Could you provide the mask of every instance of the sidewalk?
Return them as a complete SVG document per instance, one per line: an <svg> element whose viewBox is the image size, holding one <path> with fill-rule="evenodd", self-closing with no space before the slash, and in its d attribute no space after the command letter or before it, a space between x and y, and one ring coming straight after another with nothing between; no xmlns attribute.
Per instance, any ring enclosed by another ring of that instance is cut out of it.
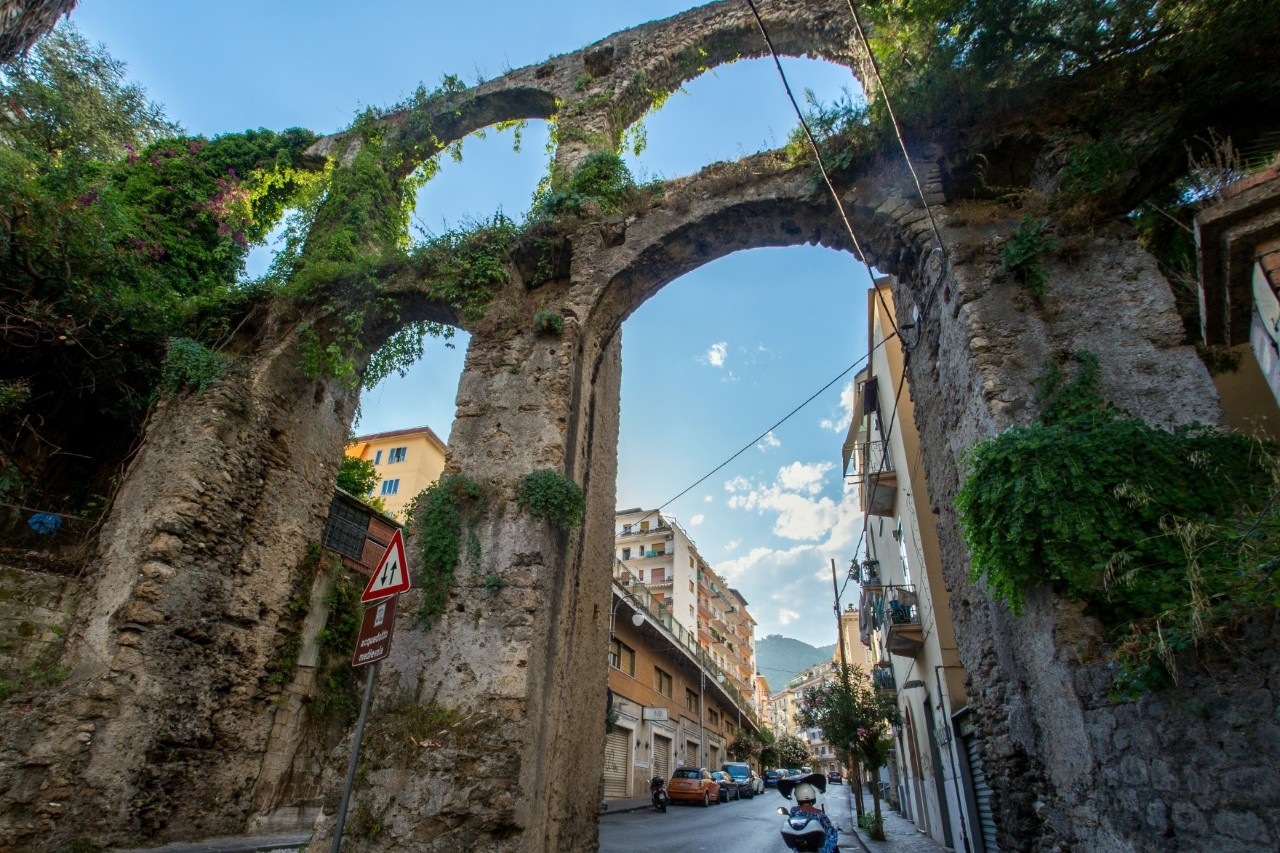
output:
<svg viewBox="0 0 1280 853"><path fill-rule="evenodd" d="M917 829L914 824L894 811L887 802L881 800L881 815L886 841L873 841L860 826L846 836L844 824L840 826L843 850L848 843L845 839L854 837L864 853L878 853L882 851L896 853L942 853L948 849L938 844ZM873 813L874 806L871 794L863 793L864 812ZM846 792L844 803L852 812L852 795ZM848 818L848 825L852 828L856 827L856 816L851 814ZM849 850L857 849L850 845Z"/></svg>
<svg viewBox="0 0 1280 853"><path fill-rule="evenodd" d="M600 812L601 816L623 813L645 809L652 809L651 797L647 796L612 799L604 800L605 808Z"/></svg>

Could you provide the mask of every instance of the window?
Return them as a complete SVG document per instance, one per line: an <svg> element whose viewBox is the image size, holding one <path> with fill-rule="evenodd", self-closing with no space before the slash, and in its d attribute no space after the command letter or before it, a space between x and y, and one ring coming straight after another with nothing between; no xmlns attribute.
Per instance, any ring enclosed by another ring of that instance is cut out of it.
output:
<svg viewBox="0 0 1280 853"><path fill-rule="evenodd" d="M390 449L388 457L388 463L397 463L406 461L407 451L407 447L398 447Z"/></svg>
<svg viewBox="0 0 1280 853"><path fill-rule="evenodd" d="M382 450L377 450L375 454L374 463L376 465L381 464L382 458Z"/></svg>
<svg viewBox="0 0 1280 853"><path fill-rule="evenodd" d="M632 531L632 524L624 524L622 531L623 535L629 535Z"/></svg>
<svg viewBox="0 0 1280 853"><path fill-rule="evenodd" d="M712 709L707 710L707 720L712 725L719 725L719 713Z"/></svg>
<svg viewBox="0 0 1280 853"><path fill-rule="evenodd" d="M380 494L383 496L397 495L400 480L397 478L382 481Z"/></svg>
<svg viewBox="0 0 1280 853"><path fill-rule="evenodd" d="M694 713L698 713L699 698L698 694L690 689L686 689L686 709Z"/></svg>
<svg viewBox="0 0 1280 853"><path fill-rule="evenodd" d="M692 579L689 582L689 591L691 592L695 592L695 583Z"/></svg>
<svg viewBox="0 0 1280 853"><path fill-rule="evenodd" d="M643 568L639 570L638 575L638 579L643 583L645 579L645 571Z"/></svg>
<svg viewBox="0 0 1280 853"><path fill-rule="evenodd" d="M627 560L631 559L631 548L622 548L622 560Z"/></svg>
<svg viewBox="0 0 1280 853"><path fill-rule="evenodd" d="M635 668L635 650L615 639L610 641L609 654L609 662L611 666L629 675L634 676Z"/></svg>
<svg viewBox="0 0 1280 853"><path fill-rule="evenodd" d="M659 693L669 698L672 696L673 684L672 676L656 666L654 669L654 689Z"/></svg>
<svg viewBox="0 0 1280 853"><path fill-rule="evenodd" d="M640 528L641 532L647 532L649 529L649 521L640 521Z"/></svg>

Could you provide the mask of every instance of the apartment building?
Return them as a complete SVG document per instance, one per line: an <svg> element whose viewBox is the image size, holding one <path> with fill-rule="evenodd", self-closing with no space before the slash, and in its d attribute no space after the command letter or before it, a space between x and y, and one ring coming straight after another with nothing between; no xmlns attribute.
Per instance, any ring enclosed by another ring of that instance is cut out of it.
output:
<svg viewBox="0 0 1280 853"><path fill-rule="evenodd" d="M603 787L605 800L647 795L649 778L657 774L669 779L674 768L683 764L719 768L728 758L728 747L742 729L758 732L761 724L747 695L734 688L729 673L716 663L694 633L675 619L664 590L653 591L632 582L636 576L620 561L614 567L610 626L608 682L612 723L606 735Z"/></svg>
<svg viewBox="0 0 1280 853"><path fill-rule="evenodd" d="M896 789L890 796L919 829L949 849L994 850L994 829L976 744L966 720L965 672L958 659L934 518L924 477L901 336L893 334L894 308L887 278L881 278L868 293L870 358L855 380L854 417L844 446L845 472L859 488L859 498L866 520L865 553L853 557L860 588L858 635L870 658L872 684L884 694L894 697L903 721L894 728L890 775Z"/></svg>
<svg viewBox="0 0 1280 853"><path fill-rule="evenodd" d="M407 521L404 511L407 504L419 493L437 480L443 470L447 446L428 426L422 426L355 437L345 450L347 456L372 462L381 479L369 496L382 498L388 513L402 522Z"/></svg>
<svg viewBox="0 0 1280 853"><path fill-rule="evenodd" d="M740 694L749 698L755 696L755 621L748 611L748 603L741 593L729 587L698 552L695 543L674 519L657 511L634 508L617 512L615 522L615 556L625 569L628 582L633 588L645 590L678 622L697 638L698 645L725 674L730 685ZM753 706L758 714L763 712L763 707Z"/></svg>

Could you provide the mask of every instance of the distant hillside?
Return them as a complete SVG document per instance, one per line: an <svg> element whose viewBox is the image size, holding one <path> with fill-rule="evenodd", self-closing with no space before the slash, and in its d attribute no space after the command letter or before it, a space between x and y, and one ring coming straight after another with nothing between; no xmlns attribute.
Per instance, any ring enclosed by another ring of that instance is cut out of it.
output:
<svg viewBox="0 0 1280 853"><path fill-rule="evenodd" d="M789 681L806 668L831 660L836 648L835 644L819 647L812 646L802 641L775 634L757 640L756 647L757 666L762 675L768 680L770 691L776 693L784 689Z"/></svg>

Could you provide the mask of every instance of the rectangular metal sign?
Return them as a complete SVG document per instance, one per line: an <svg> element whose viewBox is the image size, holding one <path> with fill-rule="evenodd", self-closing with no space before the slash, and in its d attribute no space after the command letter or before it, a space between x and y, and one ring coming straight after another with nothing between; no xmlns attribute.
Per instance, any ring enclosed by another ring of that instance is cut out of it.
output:
<svg viewBox="0 0 1280 853"><path fill-rule="evenodd" d="M386 657L389 653L394 626L397 595L373 603L365 610L351 665L357 667L376 662Z"/></svg>
<svg viewBox="0 0 1280 853"><path fill-rule="evenodd" d="M642 720L651 720L664 721L668 720L668 709L664 707L644 707L642 713Z"/></svg>

